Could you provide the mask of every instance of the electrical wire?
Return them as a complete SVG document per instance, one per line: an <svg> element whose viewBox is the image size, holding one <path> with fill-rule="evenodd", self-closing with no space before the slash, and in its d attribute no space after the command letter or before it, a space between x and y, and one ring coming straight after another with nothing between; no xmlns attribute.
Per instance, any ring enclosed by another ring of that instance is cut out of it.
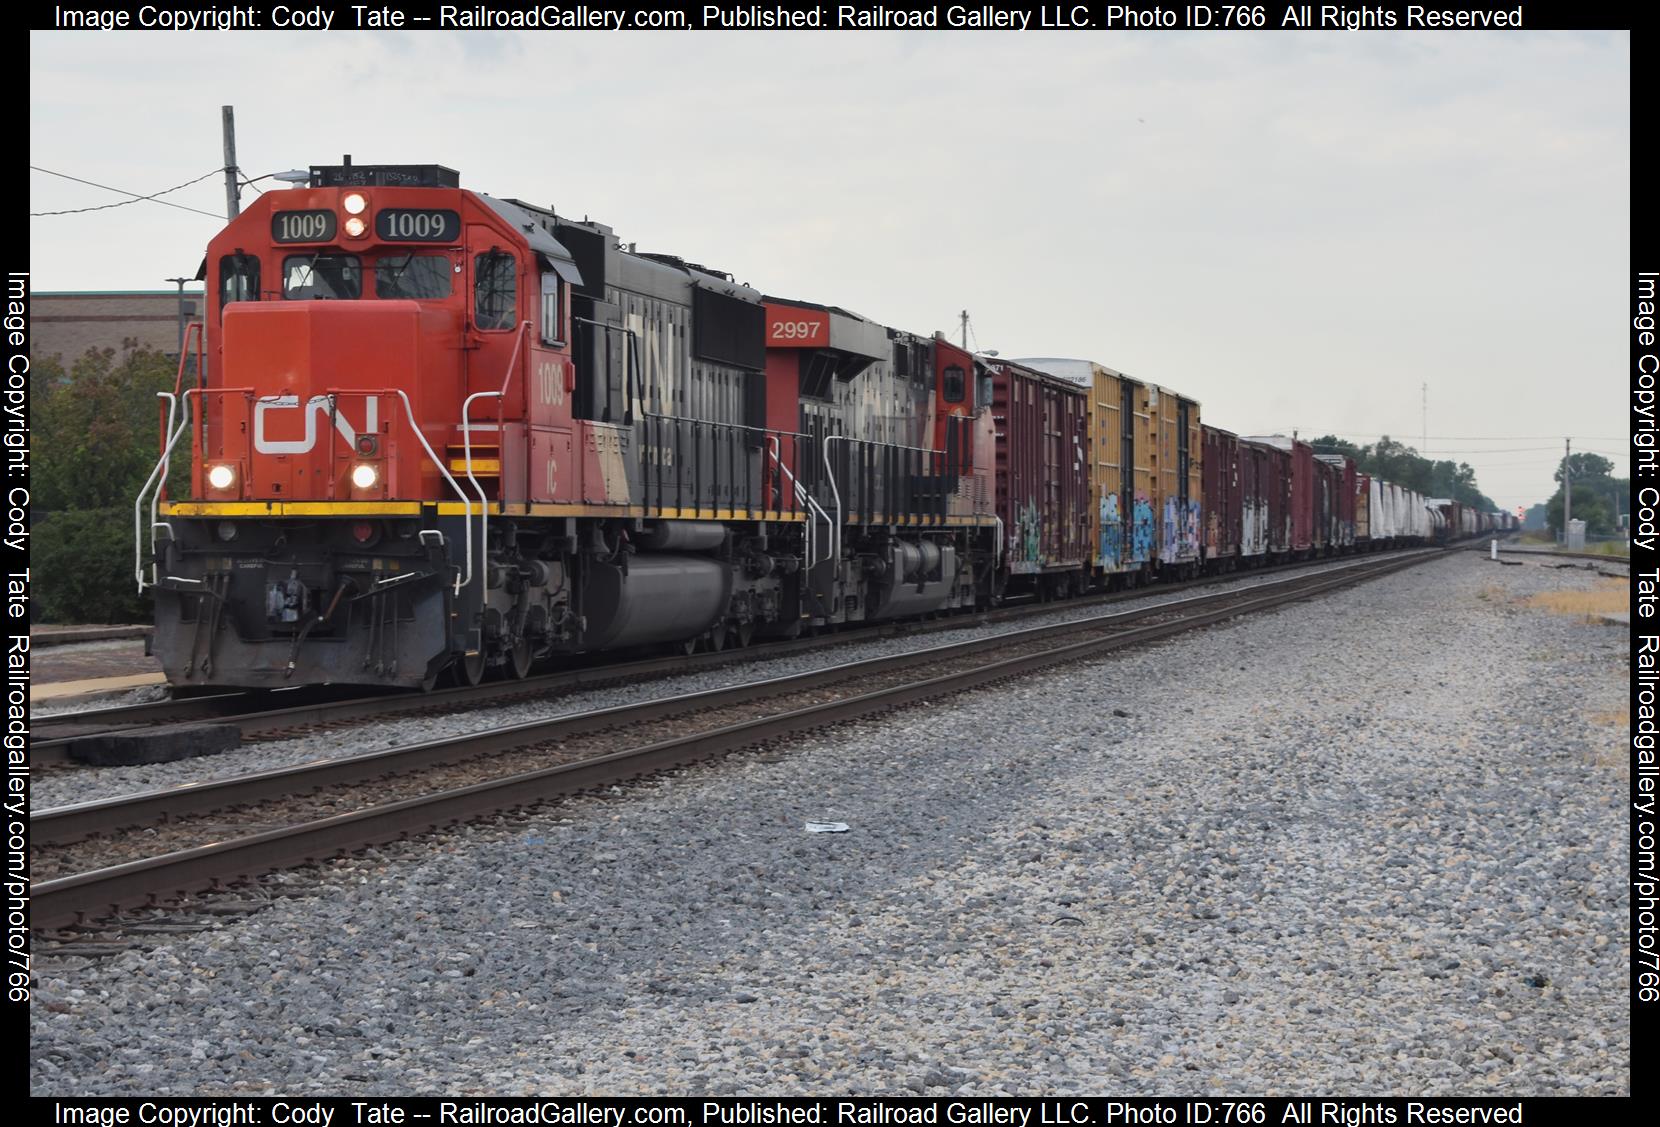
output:
<svg viewBox="0 0 1660 1127"><path fill-rule="evenodd" d="M121 207L137 202L148 201L192 212L223 221L222 215L156 198L200 182L214 175L223 173L225 169L221 167L178 185L147 195L142 195L72 176L31 164L30 169L54 176L132 197L132 199L110 204L84 208L30 213L30 217L39 217L78 214Z"/></svg>

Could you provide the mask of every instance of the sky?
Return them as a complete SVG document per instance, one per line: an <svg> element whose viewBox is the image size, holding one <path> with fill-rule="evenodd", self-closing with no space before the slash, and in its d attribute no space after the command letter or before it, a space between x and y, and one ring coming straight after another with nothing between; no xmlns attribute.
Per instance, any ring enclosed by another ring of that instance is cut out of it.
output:
<svg viewBox="0 0 1660 1127"><path fill-rule="evenodd" d="M463 186L605 221L626 241L722 269L768 293L842 306L899 329L959 335L959 312L969 311L972 346L1006 356L1084 356L1199 400L1204 422L1241 433L1337 434L1361 443L1386 433L1436 457L1470 462L1482 489L1507 509L1549 497L1565 436L1626 472L1631 141L1629 33L695 32L31 33L29 164L144 195L221 168L220 104L235 105L238 163L249 178L323 163L438 163L460 170ZM35 290L168 289L166 277L194 274L218 219L149 202L30 221L30 265ZM105 205L124 197L31 170L30 213ZM165 199L223 216L224 178L213 175Z"/></svg>

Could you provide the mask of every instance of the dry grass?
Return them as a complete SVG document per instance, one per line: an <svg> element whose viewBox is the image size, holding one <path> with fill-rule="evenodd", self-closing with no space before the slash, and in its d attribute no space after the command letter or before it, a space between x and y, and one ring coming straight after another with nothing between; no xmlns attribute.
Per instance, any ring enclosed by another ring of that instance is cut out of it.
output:
<svg viewBox="0 0 1660 1127"><path fill-rule="evenodd" d="M1526 605L1557 614L1583 616L1587 617L1600 614L1624 612L1630 608L1629 581L1604 579L1595 588L1588 590L1562 590L1537 594L1526 599Z"/></svg>
<svg viewBox="0 0 1660 1127"><path fill-rule="evenodd" d="M1630 727L1630 713L1628 707L1615 710L1593 713L1588 716L1589 721L1595 725L1625 729Z"/></svg>

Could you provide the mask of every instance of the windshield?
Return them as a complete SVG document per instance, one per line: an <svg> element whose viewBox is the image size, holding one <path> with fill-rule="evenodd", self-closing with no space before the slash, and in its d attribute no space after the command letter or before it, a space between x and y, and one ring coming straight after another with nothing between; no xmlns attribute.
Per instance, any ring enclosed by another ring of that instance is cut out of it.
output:
<svg viewBox="0 0 1660 1127"><path fill-rule="evenodd" d="M360 260L356 255L320 253L316 255L298 255L284 259L284 298L292 300L317 299L356 299L361 295L362 281Z"/></svg>
<svg viewBox="0 0 1660 1127"><path fill-rule="evenodd" d="M423 299L444 298L450 296L452 268L448 256L441 254L411 254L381 257L374 264L376 298L386 299Z"/></svg>

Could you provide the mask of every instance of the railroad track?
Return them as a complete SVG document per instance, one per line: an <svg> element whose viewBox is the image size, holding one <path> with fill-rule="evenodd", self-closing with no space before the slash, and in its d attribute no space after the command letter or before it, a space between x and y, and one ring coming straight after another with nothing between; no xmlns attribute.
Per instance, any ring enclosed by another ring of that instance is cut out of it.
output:
<svg viewBox="0 0 1660 1127"><path fill-rule="evenodd" d="M1068 609L1110 604L1198 585L1228 581L1213 576L1171 584L1089 596L1057 603L1031 603L925 621L889 623L830 634L760 644L745 649L595 663L593 654L579 658L585 664L527 678L424 693L393 691L367 693L355 686L300 686L290 689L215 693L45 717L36 721L30 748L32 767L69 764L69 747L76 739L173 724L222 722L236 725L247 743L291 738L315 730L354 725L393 715L437 715L489 705L518 703L612 683L642 681L743 662L762 660L874 638L963 629ZM1238 580L1263 574L1253 571L1234 574ZM1388 553L1377 560L1397 559L1400 553ZM1320 560L1302 567L1325 565L1332 561ZM1272 574L1297 574L1276 569Z"/></svg>
<svg viewBox="0 0 1660 1127"><path fill-rule="evenodd" d="M486 816L980 686L1316 596L1442 555L1427 550L1223 592L1175 599L1126 611L706 692L678 696L189 786L43 811L31 817L32 864L49 878L32 886L34 928L50 929L479 817Z"/></svg>
<svg viewBox="0 0 1660 1127"><path fill-rule="evenodd" d="M1610 555L1598 553L1533 548L1510 544L1501 541L1498 549L1500 553L1516 556L1546 556L1597 563L1630 565L1630 555ZM1486 543L1470 546L1464 550L1486 554L1491 550Z"/></svg>

